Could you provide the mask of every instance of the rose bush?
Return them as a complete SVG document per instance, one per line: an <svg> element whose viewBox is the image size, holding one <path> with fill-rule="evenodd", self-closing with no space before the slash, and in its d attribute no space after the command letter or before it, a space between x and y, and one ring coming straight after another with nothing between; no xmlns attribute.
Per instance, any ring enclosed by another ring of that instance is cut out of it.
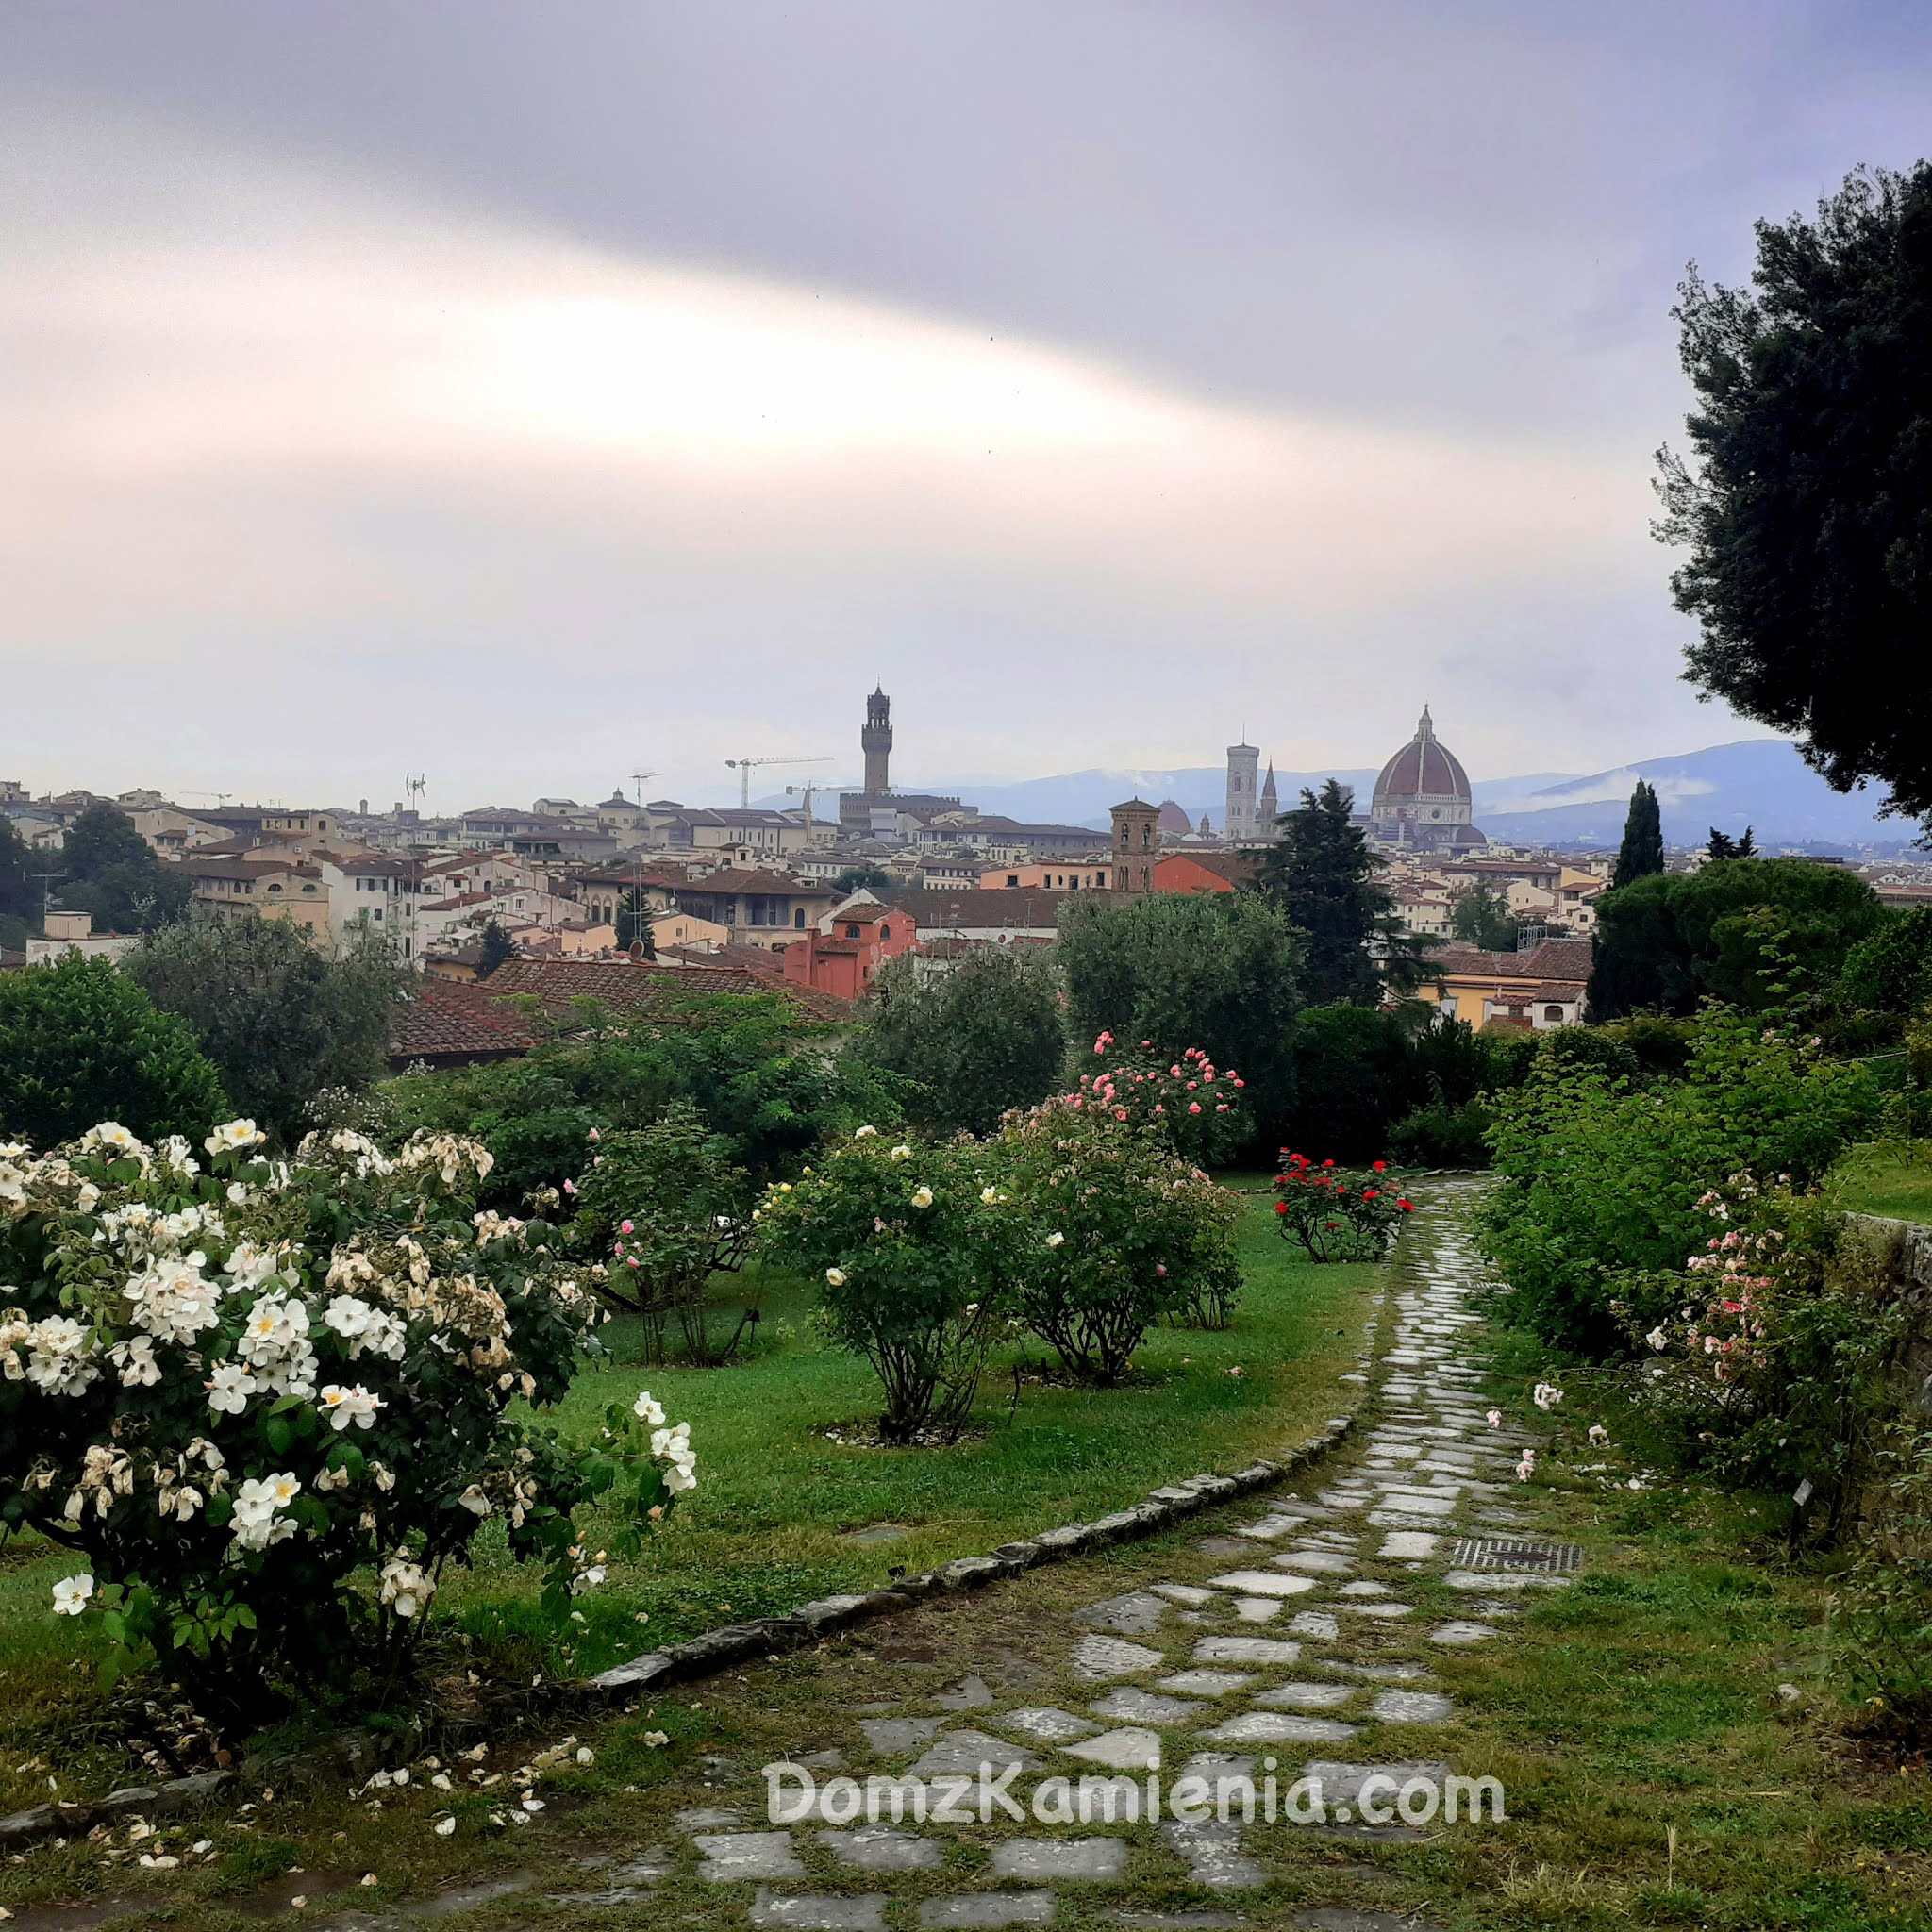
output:
<svg viewBox="0 0 1932 1932"><path fill-rule="evenodd" d="M1318 1165L1305 1156L1283 1149L1283 1171L1274 1179L1274 1212L1278 1233L1299 1242L1311 1258L1319 1262L1380 1258L1400 1222L1414 1209L1389 1174L1387 1162L1377 1161L1365 1170L1341 1169L1330 1159Z"/></svg>
<svg viewBox="0 0 1932 1932"><path fill-rule="evenodd" d="M945 1438L957 1435L970 1411L989 1346L1005 1323L1013 1293L1024 1227L991 1153L973 1142L890 1144L874 1127L862 1126L854 1138L791 1182L774 1183L756 1211L758 1248L768 1260L807 1270L821 1280L821 1321L837 1343L865 1357L880 1378L886 1397L879 1431L888 1441L905 1442L928 1430Z"/></svg>
<svg viewBox="0 0 1932 1932"><path fill-rule="evenodd" d="M1112 1033L1103 1030L1095 1040L1091 1054L1105 1063L1103 1072L1082 1073L1075 1091L1061 1097L1064 1105L1077 1110L1094 1109L1112 1119L1157 1130L1185 1159L1199 1167L1226 1162L1249 1138L1253 1129L1245 1101L1245 1081L1232 1069L1217 1067L1205 1050L1190 1046L1170 1061L1155 1052L1152 1041L1141 1041L1138 1051L1123 1051Z"/></svg>
<svg viewBox="0 0 1932 1932"><path fill-rule="evenodd" d="M512 1411L558 1402L605 1315L581 1271L565 1265L550 1226L475 1209L491 1157L472 1141L419 1132L392 1155L346 1128L308 1136L289 1162L262 1159L254 1124L240 1120L208 1136L204 1159L179 1136L148 1146L110 1122L45 1155L0 1145L0 1534L30 1528L82 1561L54 1592L57 1611L97 1616L112 1646L110 1672L152 1657L214 1711L244 1712L276 1690L346 1679L366 1665L394 1675L418 1647L441 1577L491 1518L501 1520L513 1556L546 1565L545 1605L558 1616L602 1569L579 1543L575 1514L597 1496L622 1503L626 1540L658 1518L693 1481L689 1443L648 1401L608 1413L595 1442L576 1444Z"/></svg>
<svg viewBox="0 0 1932 1932"><path fill-rule="evenodd" d="M1103 1385L1120 1380L1148 1326L1180 1311L1224 1326L1239 1292L1240 1274L1231 1241L1241 1204L1202 1171L1174 1154L1155 1123L1074 1094L1010 1120L996 1144L1010 1191L1031 1224L1019 1274L1019 1308L1026 1325L1054 1347L1070 1374Z"/></svg>

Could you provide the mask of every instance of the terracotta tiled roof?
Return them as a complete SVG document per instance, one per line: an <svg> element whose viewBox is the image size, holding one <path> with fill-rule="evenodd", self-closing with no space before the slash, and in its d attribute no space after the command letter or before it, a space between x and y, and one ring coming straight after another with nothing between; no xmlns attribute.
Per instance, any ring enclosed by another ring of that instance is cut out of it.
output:
<svg viewBox="0 0 1932 1932"><path fill-rule="evenodd" d="M420 1060L431 1064L454 1064L525 1054L538 1042L516 1010L499 1003L493 987L427 978L419 981L391 1010L390 1055L392 1065L406 1066Z"/></svg>

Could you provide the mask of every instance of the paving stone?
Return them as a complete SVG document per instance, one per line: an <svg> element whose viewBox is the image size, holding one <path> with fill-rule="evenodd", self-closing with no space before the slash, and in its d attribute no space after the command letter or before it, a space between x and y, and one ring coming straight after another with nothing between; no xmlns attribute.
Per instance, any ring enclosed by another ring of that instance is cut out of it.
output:
<svg viewBox="0 0 1932 1932"><path fill-rule="evenodd" d="M662 1845L652 1845L626 1862L599 1862L594 1867L604 1883L597 1890L546 1894L547 1902L600 1908L608 1908L635 1903L646 1897L651 1888L675 1872L676 1861L670 1850ZM424 1916L420 1907L411 1916Z"/></svg>
<svg viewBox="0 0 1932 1932"><path fill-rule="evenodd" d="M1282 1712L1256 1710L1241 1714L1202 1734L1217 1741L1251 1743L1344 1741L1356 1735L1357 1726L1330 1720L1305 1717Z"/></svg>
<svg viewBox="0 0 1932 1932"><path fill-rule="evenodd" d="M874 1751L885 1756L900 1756L912 1752L931 1740L945 1721L941 1718L893 1718L862 1720L858 1726Z"/></svg>
<svg viewBox="0 0 1932 1932"><path fill-rule="evenodd" d="M1473 1645L1498 1635L1493 1627L1480 1623L1453 1620L1443 1624L1430 1633L1430 1641L1439 1644L1457 1646Z"/></svg>
<svg viewBox="0 0 1932 1932"><path fill-rule="evenodd" d="M934 1696L930 1701L945 1709L955 1711L985 1707L994 1702L991 1690L978 1675L971 1675L953 1690Z"/></svg>
<svg viewBox="0 0 1932 1932"><path fill-rule="evenodd" d="M1240 1557L1252 1554L1251 1545L1248 1541L1225 1535L1211 1535L1200 1539L1195 1546L1202 1554L1218 1557Z"/></svg>
<svg viewBox="0 0 1932 1932"><path fill-rule="evenodd" d="M1349 1684L1329 1684L1304 1682L1291 1682L1257 1693L1254 1701L1258 1705L1280 1708L1333 1708L1356 1696L1357 1687Z"/></svg>
<svg viewBox="0 0 1932 1932"><path fill-rule="evenodd" d="M843 1768L846 1754L839 1748L832 1747L795 1755L791 1757L790 1761L814 1771L838 1771Z"/></svg>
<svg viewBox="0 0 1932 1932"><path fill-rule="evenodd" d="M1386 1530L1421 1529L1441 1526L1441 1519L1436 1516L1390 1508L1379 1508L1371 1512L1366 1520L1374 1527Z"/></svg>
<svg viewBox="0 0 1932 1932"><path fill-rule="evenodd" d="M1227 1573L1208 1580L1217 1588L1244 1594L1265 1597L1287 1597L1303 1593L1314 1588L1313 1578L1269 1571L1245 1570Z"/></svg>
<svg viewBox="0 0 1932 1932"><path fill-rule="evenodd" d="M1047 1890L1024 1893L978 1892L927 1900L921 1904L918 1923L922 1928L997 1928L1017 1925L1044 1925L1054 1922L1055 1897Z"/></svg>
<svg viewBox="0 0 1932 1932"><path fill-rule="evenodd" d="M1437 1724L1447 1721L1454 1710L1451 1699L1440 1693L1409 1690L1388 1690L1378 1694L1372 1702L1371 1711L1375 1718L1386 1723Z"/></svg>
<svg viewBox="0 0 1932 1932"><path fill-rule="evenodd" d="M1292 1641L1241 1636L1210 1636L1197 1641L1192 1653L1193 1663L1209 1665L1225 1663L1269 1665L1292 1663L1299 1657L1302 1646Z"/></svg>
<svg viewBox="0 0 1932 1932"><path fill-rule="evenodd" d="M1333 1818L1343 1808L1353 1813L1358 1811L1362 1784L1371 1774L1381 1774L1394 1779L1396 1788L1419 1775L1439 1784L1449 1775L1450 1766L1441 1761L1406 1760L1373 1764L1318 1760L1307 1763L1302 1775L1321 1780L1323 1803ZM1392 1804L1392 1791L1385 1799Z"/></svg>
<svg viewBox="0 0 1932 1932"><path fill-rule="evenodd" d="M1436 1923L1417 1916L1346 1907L1316 1907L1296 1912L1290 1923L1294 1932L1439 1932Z"/></svg>
<svg viewBox="0 0 1932 1932"><path fill-rule="evenodd" d="M1441 1541L1437 1534L1411 1530L1395 1530L1386 1536L1377 1553L1382 1557L1426 1559L1434 1554Z"/></svg>
<svg viewBox="0 0 1932 1932"><path fill-rule="evenodd" d="M1425 1678L1429 1674L1424 1665L1409 1662L1385 1662L1366 1663L1335 1661L1325 1663L1323 1667L1378 1681L1413 1682Z"/></svg>
<svg viewBox="0 0 1932 1932"><path fill-rule="evenodd" d="M1022 1708L988 1721L1051 1743L1064 1742L1091 1734L1101 1728L1087 1720L1051 1707Z"/></svg>
<svg viewBox="0 0 1932 1932"><path fill-rule="evenodd" d="M1344 1607L1356 1614L1384 1620L1399 1619L1413 1614L1414 1606L1385 1601L1364 1602L1357 1601L1347 1604Z"/></svg>
<svg viewBox="0 0 1932 1932"><path fill-rule="evenodd" d="M1088 1838L1069 1840L1007 1840L993 1847L990 1868L995 1877L1071 1880L1086 1882L1116 1882L1124 1875L1127 1848L1125 1841L1118 1839Z"/></svg>
<svg viewBox="0 0 1932 1932"><path fill-rule="evenodd" d="M1154 1593L1174 1603L1192 1607L1198 1607L1217 1600L1216 1592L1205 1588L1171 1583L1159 1583L1150 1586Z"/></svg>
<svg viewBox="0 0 1932 1932"><path fill-rule="evenodd" d="M1235 1599L1235 1607L1238 1618L1247 1623L1264 1623L1272 1621L1281 1613L1283 1603L1278 1599L1242 1596Z"/></svg>
<svg viewBox="0 0 1932 1932"><path fill-rule="evenodd" d="M741 1812L735 1807L711 1806L682 1810L675 1815L674 1822L679 1829L688 1832L726 1829L740 1826L745 1822Z"/></svg>
<svg viewBox="0 0 1932 1932"><path fill-rule="evenodd" d="M1121 1909L1111 1914L1111 1923L1127 1927L1146 1928L1146 1932L1224 1932L1224 1928L1241 1928L1251 1923L1241 1914L1220 1910L1143 1910Z"/></svg>
<svg viewBox="0 0 1932 1932"><path fill-rule="evenodd" d="M1130 1636L1149 1635L1157 1631L1168 1606L1162 1598L1145 1591L1136 1591L1110 1598L1090 1606L1078 1613L1080 1623L1098 1625Z"/></svg>
<svg viewBox="0 0 1932 1932"><path fill-rule="evenodd" d="M1388 1586L1373 1580L1363 1579L1351 1582L1342 1586L1338 1593L1344 1598L1361 1598L1386 1596L1392 1593Z"/></svg>
<svg viewBox="0 0 1932 1932"><path fill-rule="evenodd" d="M1174 1852L1189 1862L1188 1880L1213 1890L1249 1889L1268 1884L1271 1875L1261 1864L1242 1852L1240 1826L1218 1822L1192 1824L1172 1819L1163 1825L1163 1834Z"/></svg>
<svg viewBox="0 0 1932 1932"><path fill-rule="evenodd" d="M1196 1700L1158 1695L1136 1687L1119 1687L1089 1707L1099 1717L1154 1725L1177 1725L1190 1722L1208 1707Z"/></svg>
<svg viewBox="0 0 1932 1932"><path fill-rule="evenodd" d="M1329 1612L1309 1610L1297 1613L1289 1627L1298 1634L1319 1641L1335 1641L1339 1636L1339 1624L1335 1616Z"/></svg>
<svg viewBox="0 0 1932 1932"><path fill-rule="evenodd" d="M692 1840L706 1859L697 1872L698 1878L714 1882L805 1877L807 1870L795 1855L790 1832L776 1830L764 1832L695 1834Z"/></svg>
<svg viewBox="0 0 1932 1932"><path fill-rule="evenodd" d="M1163 1653L1111 1637L1095 1633L1083 1638L1073 1653L1072 1665L1075 1674L1093 1681L1132 1674L1157 1667L1166 1661Z"/></svg>
<svg viewBox="0 0 1932 1932"><path fill-rule="evenodd" d="M928 1778L938 1775L977 1775L982 1762L992 1767L995 1772L1016 1762L1028 1771L1039 1767L1038 1756L1021 1746L992 1738L973 1728L942 1733L908 1770L908 1777Z"/></svg>
<svg viewBox="0 0 1932 1932"><path fill-rule="evenodd" d="M1184 1671L1157 1681L1157 1689L1188 1695L1219 1697L1244 1689L1255 1681L1252 1674L1202 1669Z"/></svg>
<svg viewBox="0 0 1932 1932"><path fill-rule="evenodd" d="M1134 1772L1158 1769L1161 1761L1161 1745L1158 1734L1153 1730L1136 1726L1125 1726L1104 1733L1084 1742L1063 1746L1064 1753L1116 1770Z"/></svg>
<svg viewBox="0 0 1932 1932"><path fill-rule="evenodd" d="M871 1894L846 1898L777 1894L761 1887L749 1911L753 1925L797 1928L799 1932L884 1932L884 1894Z"/></svg>
<svg viewBox="0 0 1932 1932"><path fill-rule="evenodd" d="M860 1870L880 1872L936 1869L943 1863L943 1856L938 1843L882 1823L848 1830L822 1830L816 1835L841 1863Z"/></svg>
<svg viewBox="0 0 1932 1932"><path fill-rule="evenodd" d="M1314 1575L1332 1574L1345 1574L1356 1567L1357 1558L1339 1551L1311 1549L1287 1552L1272 1558L1275 1566Z"/></svg>

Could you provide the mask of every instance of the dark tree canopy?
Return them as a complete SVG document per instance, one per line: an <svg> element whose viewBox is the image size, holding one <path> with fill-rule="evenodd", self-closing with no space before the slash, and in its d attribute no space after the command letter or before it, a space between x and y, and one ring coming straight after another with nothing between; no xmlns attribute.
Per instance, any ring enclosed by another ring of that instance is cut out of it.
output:
<svg viewBox="0 0 1932 1932"><path fill-rule="evenodd" d="M1303 941L1280 906L1257 895L1245 893L1156 893L1110 906L1082 894L1062 913L1058 958L1067 991L1067 1023L1077 1055L1105 1028L1131 1049L1149 1039L1157 1051L1171 1056L1198 1045L1220 1066L1236 1069L1243 1078L1259 1124L1271 1132L1279 1124L1292 1089L1291 1033L1301 1004Z"/></svg>
<svg viewBox="0 0 1932 1932"><path fill-rule="evenodd" d="M1710 827L1707 852L1710 859L1725 859L1757 857L1757 849L1753 827L1747 824L1741 838L1734 839L1717 827Z"/></svg>
<svg viewBox="0 0 1932 1932"><path fill-rule="evenodd" d="M1605 895L1599 908L1590 1007L1593 1019L1609 1020L1648 1008L1688 1016L1704 997L1715 997L1754 1011L1774 1004L1791 969L1813 988L1836 980L1850 948L1883 926L1886 915L1871 887L1847 871L1800 860L1755 859L1712 861L1694 874L1651 875Z"/></svg>
<svg viewBox="0 0 1932 1932"><path fill-rule="evenodd" d="M1451 917L1451 935L1461 943L1490 951L1512 951L1517 945L1517 920L1505 896L1482 881L1457 900Z"/></svg>
<svg viewBox="0 0 1932 1932"><path fill-rule="evenodd" d="M216 1068L202 1055L189 1027L175 1015L158 1010L145 993L109 962L71 954L62 960L0 975L0 1139L19 1136L44 1149L105 1121L117 1122L145 1141L178 1133L196 1143L231 1113Z"/></svg>
<svg viewBox="0 0 1932 1932"><path fill-rule="evenodd" d="M124 933L149 932L184 917L192 893L188 878L159 858L136 829L130 818L114 806L99 800L83 810L68 827L60 852L59 903L63 909L89 912L97 931Z"/></svg>
<svg viewBox="0 0 1932 1932"><path fill-rule="evenodd" d="M1932 814L1932 162L1903 173L1858 170L1807 220L1757 223L1756 265L1748 288L1707 286L1692 268L1676 307L1683 363L1699 400L1687 424L1691 459L1660 452L1661 539L1691 553L1672 579L1677 607L1698 619L1702 635L1687 653L1687 679L1752 718L1800 737L1804 757L1840 791L1869 779L1890 786L1894 808L1921 819Z"/></svg>
<svg viewBox="0 0 1932 1932"><path fill-rule="evenodd" d="M1634 789L1612 880L1613 889L1628 885L1638 878L1663 873L1665 863L1659 803L1656 791L1647 781L1639 780Z"/></svg>
<svg viewBox="0 0 1932 1932"><path fill-rule="evenodd" d="M390 1011L405 977L380 940L366 940L336 958L325 952L292 923L252 916L232 922L198 921L152 934L124 958L124 969L161 1007L183 1017L218 1070L237 1108L287 1143L306 1130L309 1104L325 1086L360 1090L386 1073Z"/></svg>
<svg viewBox="0 0 1932 1932"><path fill-rule="evenodd" d="M478 979L486 979L516 954L516 946L497 919L492 918L486 922L480 936L477 973Z"/></svg>
<svg viewBox="0 0 1932 1932"><path fill-rule="evenodd" d="M862 863L850 866L840 873L833 882L834 891L847 894L860 890L876 891L895 888L903 882L877 866Z"/></svg>
<svg viewBox="0 0 1932 1932"><path fill-rule="evenodd" d="M40 911L39 881L33 876L37 869L32 852L10 819L0 814L0 916L23 920L37 919Z"/></svg>
<svg viewBox="0 0 1932 1932"><path fill-rule="evenodd" d="M856 1049L866 1060L915 1083L920 1096L911 1109L918 1124L940 1134L962 1130L983 1136L1011 1108L1034 1106L1055 1089L1065 1070L1066 1043L1057 978L1046 965L1012 951L988 948L972 955L951 971L922 983L911 957L890 963L873 983L870 1022Z"/></svg>
<svg viewBox="0 0 1932 1932"><path fill-rule="evenodd" d="M1319 793L1304 790L1300 808L1279 818L1280 838L1267 851L1256 882L1257 891L1280 906L1306 941L1304 982L1310 1004L1378 1005L1387 991L1406 996L1428 977L1427 953L1435 943L1406 933L1394 914L1392 897L1377 878L1384 862L1369 846L1364 829L1353 823L1353 792L1331 777Z"/></svg>

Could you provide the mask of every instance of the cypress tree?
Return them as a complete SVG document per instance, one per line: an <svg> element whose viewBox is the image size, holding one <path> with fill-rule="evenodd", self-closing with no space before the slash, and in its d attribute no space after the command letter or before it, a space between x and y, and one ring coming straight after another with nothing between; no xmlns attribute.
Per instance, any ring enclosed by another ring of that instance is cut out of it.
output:
<svg viewBox="0 0 1932 1932"><path fill-rule="evenodd" d="M1647 781L1639 780L1632 795L1611 885L1613 889L1624 887L1638 878L1664 872L1664 853L1659 806L1656 791Z"/></svg>

